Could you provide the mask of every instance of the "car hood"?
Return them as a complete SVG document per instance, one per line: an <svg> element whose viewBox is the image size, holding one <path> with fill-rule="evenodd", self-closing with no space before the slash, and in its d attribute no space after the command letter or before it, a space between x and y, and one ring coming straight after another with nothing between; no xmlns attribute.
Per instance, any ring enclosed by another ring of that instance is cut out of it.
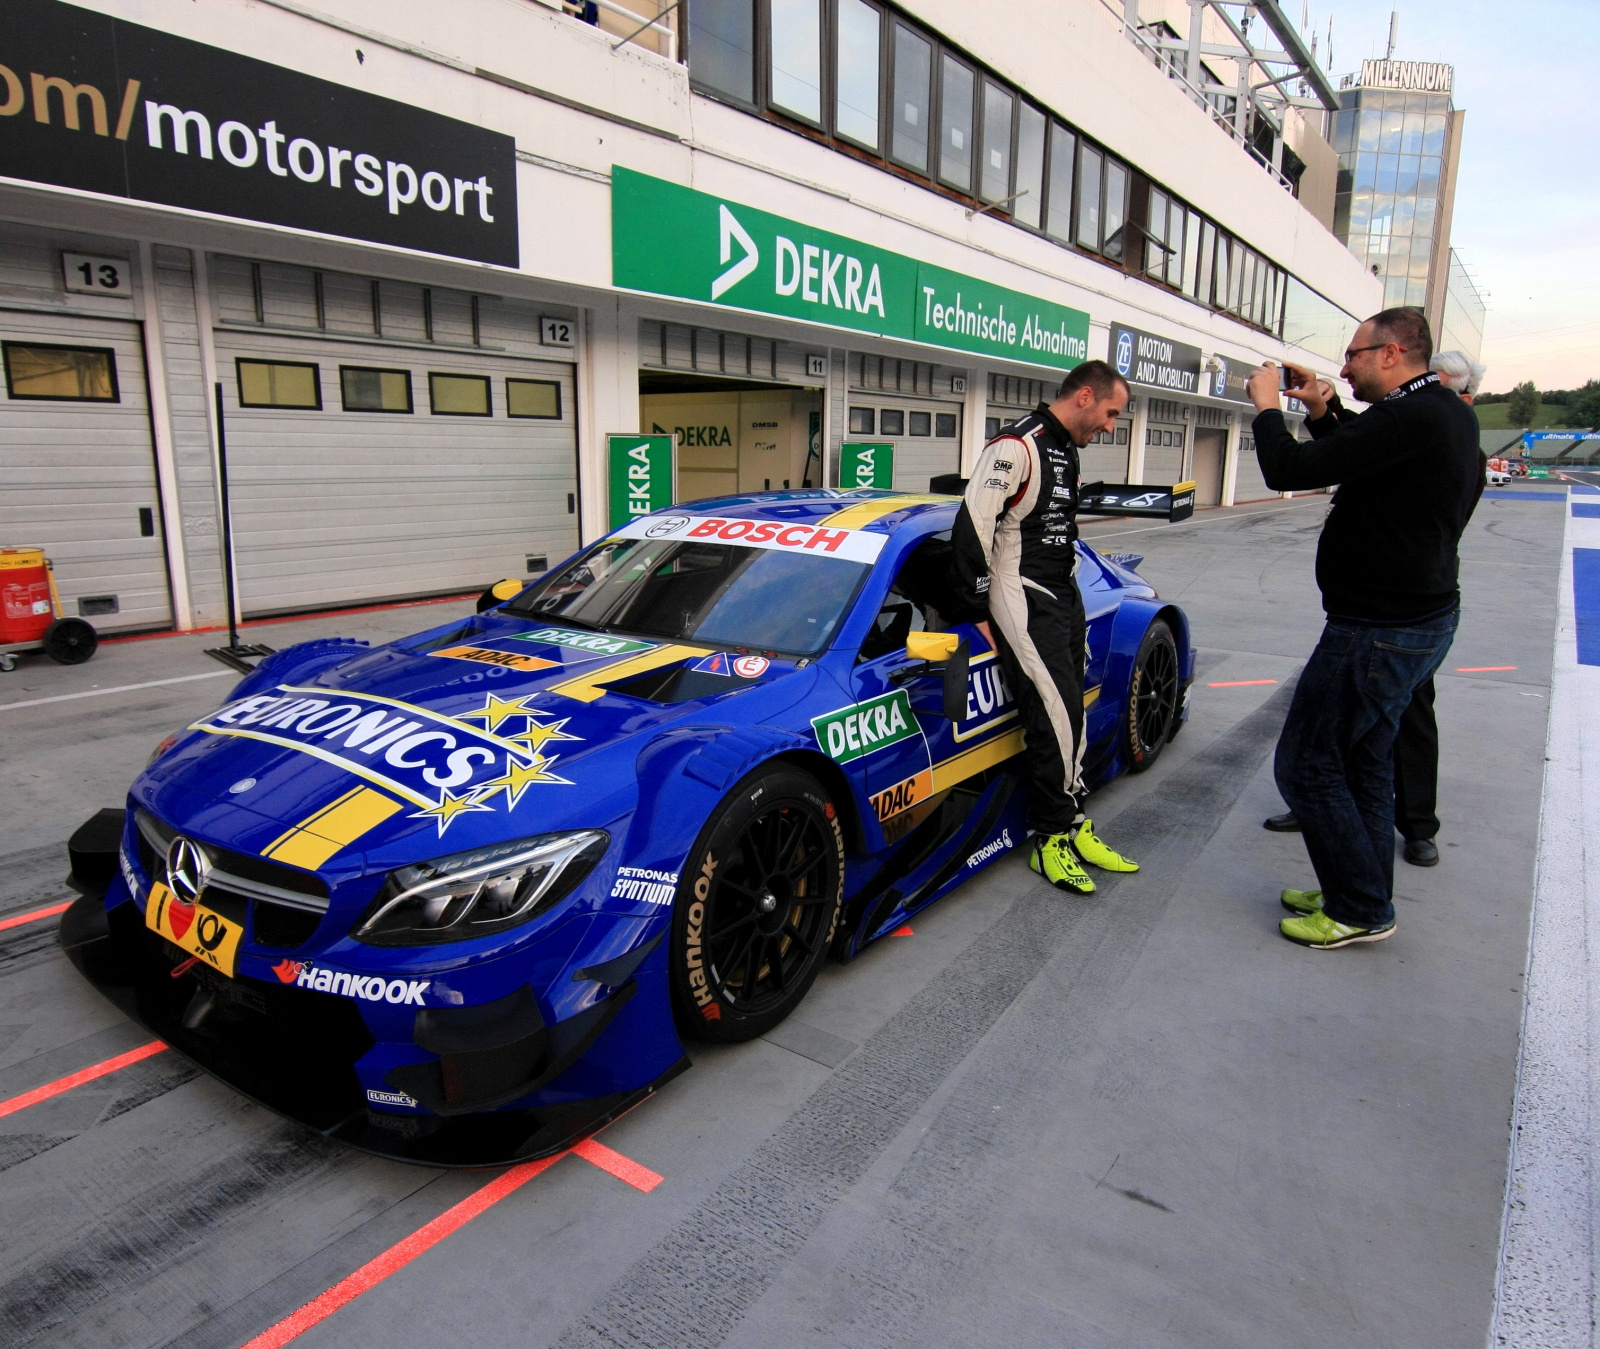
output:
<svg viewBox="0 0 1600 1349"><path fill-rule="evenodd" d="M637 793L636 761L643 745L675 726L762 723L803 697L818 676L818 667L802 660L687 643L614 636L490 612L471 620L372 649L307 644L269 657L217 711L196 721L134 783L133 800L173 828L218 846L339 878L538 833L582 826L605 827L632 809Z"/></svg>

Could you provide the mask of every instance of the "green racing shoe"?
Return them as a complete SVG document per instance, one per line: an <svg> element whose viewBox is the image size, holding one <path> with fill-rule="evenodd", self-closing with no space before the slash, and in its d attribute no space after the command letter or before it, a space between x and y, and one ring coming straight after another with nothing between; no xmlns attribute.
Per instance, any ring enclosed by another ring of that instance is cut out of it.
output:
<svg viewBox="0 0 1600 1349"><path fill-rule="evenodd" d="M1281 895L1281 902L1284 908L1297 915L1307 915L1321 911L1323 906L1323 898L1321 890L1307 890L1285 889Z"/></svg>
<svg viewBox="0 0 1600 1349"><path fill-rule="evenodd" d="M1395 926L1393 922L1373 928L1365 928L1338 923L1319 908L1302 916L1287 918L1280 921L1280 933L1289 940L1315 949L1334 949L1353 944L1383 941L1394 934Z"/></svg>
<svg viewBox="0 0 1600 1349"><path fill-rule="evenodd" d="M1082 894L1092 894L1096 887L1094 881L1084 870L1073 851L1071 834L1055 834L1048 836L1036 836L1029 864L1031 869L1059 888Z"/></svg>
<svg viewBox="0 0 1600 1349"><path fill-rule="evenodd" d="M1071 837L1072 847L1085 862L1104 870L1122 873L1130 873L1139 871L1139 865L1111 849L1093 833L1092 820L1085 818Z"/></svg>

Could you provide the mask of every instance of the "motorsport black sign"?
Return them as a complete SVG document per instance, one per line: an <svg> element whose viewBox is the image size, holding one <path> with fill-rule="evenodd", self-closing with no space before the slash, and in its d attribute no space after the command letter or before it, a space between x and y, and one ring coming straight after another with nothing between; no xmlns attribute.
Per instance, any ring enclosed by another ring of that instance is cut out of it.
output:
<svg viewBox="0 0 1600 1349"><path fill-rule="evenodd" d="M1249 405L1253 404L1246 390L1247 380L1260 365L1259 361L1231 358L1217 355L1215 359L1220 368L1216 373L1209 375L1210 388L1201 390L1213 398Z"/></svg>
<svg viewBox="0 0 1600 1349"><path fill-rule="evenodd" d="M1131 383L1153 387L1176 393L1196 393L1199 387L1202 351L1197 347L1175 342L1154 334L1112 323L1109 338L1109 359L1116 370Z"/></svg>
<svg viewBox="0 0 1600 1349"><path fill-rule="evenodd" d="M0 20L0 175L513 267L519 262L514 140L498 132L54 0L3 0Z"/></svg>

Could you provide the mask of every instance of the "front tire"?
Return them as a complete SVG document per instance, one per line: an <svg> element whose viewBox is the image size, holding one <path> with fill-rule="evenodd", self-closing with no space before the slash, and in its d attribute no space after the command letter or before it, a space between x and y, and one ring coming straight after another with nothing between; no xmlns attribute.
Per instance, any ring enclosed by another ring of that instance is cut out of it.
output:
<svg viewBox="0 0 1600 1349"><path fill-rule="evenodd" d="M840 911L844 873L844 843L833 801L812 776L788 765L776 764L755 771L738 784L717 808L690 854L674 907L670 964L672 1000L677 1021L685 1036L723 1044L757 1038L781 1022L805 996L827 956Z"/></svg>
<svg viewBox="0 0 1600 1349"><path fill-rule="evenodd" d="M1144 772L1151 767L1174 734L1180 694L1177 649L1172 630L1165 620L1157 619L1147 629L1135 658L1128 703L1124 718L1124 745L1130 773Z"/></svg>

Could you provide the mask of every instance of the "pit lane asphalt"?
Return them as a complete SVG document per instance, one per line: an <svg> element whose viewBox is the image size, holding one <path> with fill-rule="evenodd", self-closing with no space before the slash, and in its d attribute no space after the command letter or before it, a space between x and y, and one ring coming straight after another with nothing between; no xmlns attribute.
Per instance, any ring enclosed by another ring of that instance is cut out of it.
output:
<svg viewBox="0 0 1600 1349"><path fill-rule="evenodd" d="M1146 553L1143 574L1190 612L1202 658L1190 724L1152 772L1111 785L1092 804L1105 836L1146 865L1085 901L1062 896L1011 857L845 968L829 967L792 1020L752 1046L691 1049L696 1068L604 1134L605 1143L666 1177L647 1195L574 1158L561 1162L298 1340L298 1345L967 1345L1176 1346L1482 1345L1493 1299L1540 787L1562 512L1531 486L1483 502L1463 543L1464 622L1440 680L1442 865L1427 871L1397 863L1399 931L1387 944L1320 954L1277 937L1279 888L1313 883L1299 838L1261 831L1260 818L1279 809L1270 752L1294 676L1321 627L1310 567L1325 496L1203 513L1179 527L1105 521L1085 531L1105 549ZM0 1344L239 1346L473 1191L485 1175L424 1171L351 1154L271 1115L163 1054L0 1122ZM63 899L64 837L95 808L116 803L156 740L221 700L228 678L99 692L209 672L214 635L112 645L75 670L32 659L0 681L7 807L0 815L0 917ZM145 1042L58 955L50 921L0 933L0 1100ZM471 606L457 602L251 629L273 645L330 633L382 639L457 617ZM1460 666L1516 666L1515 671L1456 675Z"/></svg>

